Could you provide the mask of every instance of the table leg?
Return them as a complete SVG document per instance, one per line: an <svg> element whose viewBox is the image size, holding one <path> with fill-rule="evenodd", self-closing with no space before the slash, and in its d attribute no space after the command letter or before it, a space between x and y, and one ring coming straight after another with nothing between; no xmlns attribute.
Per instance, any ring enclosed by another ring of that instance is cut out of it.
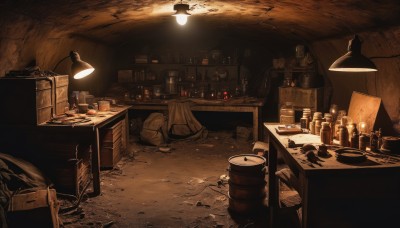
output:
<svg viewBox="0 0 400 228"><path fill-rule="evenodd" d="M101 191L100 190L100 155L99 136L99 129L95 126L94 130L92 142L92 165L93 185L93 192L89 195L93 196L97 196L100 195Z"/></svg>
<svg viewBox="0 0 400 228"><path fill-rule="evenodd" d="M268 162L268 195L269 215L270 227L273 228L273 227L277 227L277 220L279 205L279 193L277 187L277 180L275 174L277 170L277 150L273 144L271 137L269 137L269 141Z"/></svg>
<svg viewBox="0 0 400 228"><path fill-rule="evenodd" d="M256 106L253 110L253 139L254 141L258 141L259 139L259 108L257 107Z"/></svg>

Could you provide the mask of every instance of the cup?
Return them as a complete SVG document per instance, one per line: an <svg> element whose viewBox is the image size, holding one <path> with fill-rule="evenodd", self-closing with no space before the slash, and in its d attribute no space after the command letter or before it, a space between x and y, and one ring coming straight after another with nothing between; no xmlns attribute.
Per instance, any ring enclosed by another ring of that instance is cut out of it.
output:
<svg viewBox="0 0 400 228"><path fill-rule="evenodd" d="M86 103L79 103L78 106L79 113L86 113L88 110L88 106L90 106Z"/></svg>

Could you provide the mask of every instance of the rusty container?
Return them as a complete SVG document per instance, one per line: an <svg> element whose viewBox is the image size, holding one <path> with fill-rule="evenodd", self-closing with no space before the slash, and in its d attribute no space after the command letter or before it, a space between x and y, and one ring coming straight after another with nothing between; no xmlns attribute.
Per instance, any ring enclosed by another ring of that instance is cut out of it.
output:
<svg viewBox="0 0 400 228"><path fill-rule="evenodd" d="M241 214L246 214L251 213L262 207L265 197L265 187L266 183L265 179L266 161L264 157L252 154L243 154L241 155L236 155L229 158L230 167L229 168L229 210Z"/></svg>

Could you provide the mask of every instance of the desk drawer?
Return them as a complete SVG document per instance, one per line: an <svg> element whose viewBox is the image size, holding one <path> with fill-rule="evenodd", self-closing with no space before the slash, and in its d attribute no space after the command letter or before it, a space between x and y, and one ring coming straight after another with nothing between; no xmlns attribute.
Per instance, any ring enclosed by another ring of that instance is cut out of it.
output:
<svg viewBox="0 0 400 228"><path fill-rule="evenodd" d="M104 146L101 147L100 154L100 167L103 168L113 168L116 164L121 158L122 156L122 152L121 147L122 145L121 141L121 137L115 142L114 142L112 147Z"/></svg>
<svg viewBox="0 0 400 228"><path fill-rule="evenodd" d="M112 144L116 142L121 136L122 132L122 122L125 120L120 120L122 121L119 121L111 127L103 129L103 136L102 138L103 146L108 146L112 147ZM105 142L108 145L104 145Z"/></svg>

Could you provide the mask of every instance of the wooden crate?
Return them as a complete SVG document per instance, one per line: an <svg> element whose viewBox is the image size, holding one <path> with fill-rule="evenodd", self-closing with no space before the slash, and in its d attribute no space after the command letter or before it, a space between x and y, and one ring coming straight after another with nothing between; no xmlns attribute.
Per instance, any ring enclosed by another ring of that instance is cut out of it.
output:
<svg viewBox="0 0 400 228"><path fill-rule="evenodd" d="M82 193L86 185L88 185L90 181L91 174L90 161L84 161L81 159L77 160L73 159L63 163L56 163L49 165L45 170L46 174L54 184L57 191L63 193L77 195L77 196Z"/></svg>
<svg viewBox="0 0 400 228"><path fill-rule="evenodd" d="M119 121L110 127L103 129L102 136L102 146L109 147L113 147L113 146L118 139L121 138L122 134L122 121Z"/></svg>
<svg viewBox="0 0 400 228"><path fill-rule="evenodd" d="M279 108L286 103L284 102L292 102L294 109L301 112L303 108L311 108L312 112L318 111L322 109L323 92L323 88L309 88L309 89L294 87L279 87Z"/></svg>
<svg viewBox="0 0 400 228"><path fill-rule="evenodd" d="M116 164L121 158L127 147L127 138L126 127L125 119L122 119L114 124L107 128L102 129L101 135L100 156L100 168L113 168Z"/></svg>
<svg viewBox="0 0 400 228"><path fill-rule="evenodd" d="M9 203L9 207L7 211L7 223L9 227L48 227L59 228L59 216L58 218L59 203L57 200L56 191L53 189L41 189L33 192L17 194L12 197Z"/></svg>
<svg viewBox="0 0 400 228"><path fill-rule="evenodd" d="M68 98L68 88L69 80L68 75L63 75L65 76L60 76L54 77L55 83L54 81L55 85L54 87L56 88L54 93L55 97L54 103L55 107L55 114L57 115L61 115L65 113L65 107L69 107Z"/></svg>
<svg viewBox="0 0 400 228"><path fill-rule="evenodd" d="M35 163L54 184L58 192L76 195L79 195L83 191L85 186L90 182L91 176L91 150L89 145L83 144L71 143L60 141L54 141L50 140L37 149Z"/></svg>
<svg viewBox="0 0 400 228"><path fill-rule="evenodd" d="M0 112L0 124L36 125L48 121L55 115L64 113L64 109L68 104L68 75L59 75L61 76L32 78L0 78L0 102L2 105L2 112Z"/></svg>
<svg viewBox="0 0 400 228"><path fill-rule="evenodd" d="M121 138L119 138L113 145L112 147L106 147L106 146L101 148L100 165L101 168L112 168L119 162L122 157L121 144Z"/></svg>

